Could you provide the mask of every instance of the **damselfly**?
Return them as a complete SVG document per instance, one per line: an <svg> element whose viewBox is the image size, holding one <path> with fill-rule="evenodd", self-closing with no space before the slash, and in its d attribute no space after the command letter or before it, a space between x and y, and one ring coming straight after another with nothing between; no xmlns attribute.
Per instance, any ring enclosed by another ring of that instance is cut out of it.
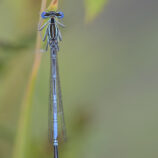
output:
<svg viewBox="0 0 158 158"><path fill-rule="evenodd" d="M50 144L54 147L54 158L58 158L58 114L61 119L62 133L65 140L66 138L66 134L64 117L63 108L61 91L60 82L59 71L58 66L58 62L57 57L59 49L58 42L62 40L62 37L59 29L58 26L59 25L63 27L64 25L58 21L58 19L62 19L64 16L65 15L61 12L50 11L48 12L42 12L41 17L44 19L48 19L46 23L42 26L39 29L40 32L46 28L45 31L43 39L42 38L43 42L46 42L46 46L45 51L49 50L48 49L49 46L50 48L50 87L49 106L49 120L48 124L49 128L49 132L48 137L49 135L49 140ZM59 106L59 111L58 109Z"/></svg>

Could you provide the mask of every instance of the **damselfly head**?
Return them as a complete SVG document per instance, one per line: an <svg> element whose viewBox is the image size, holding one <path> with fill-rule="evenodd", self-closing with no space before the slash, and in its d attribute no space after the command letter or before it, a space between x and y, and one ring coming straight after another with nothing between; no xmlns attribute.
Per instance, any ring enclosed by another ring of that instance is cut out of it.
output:
<svg viewBox="0 0 158 158"><path fill-rule="evenodd" d="M57 17L58 19L62 19L64 17L64 13L62 12L58 12L51 11L47 12L42 12L41 17L44 19L53 17Z"/></svg>

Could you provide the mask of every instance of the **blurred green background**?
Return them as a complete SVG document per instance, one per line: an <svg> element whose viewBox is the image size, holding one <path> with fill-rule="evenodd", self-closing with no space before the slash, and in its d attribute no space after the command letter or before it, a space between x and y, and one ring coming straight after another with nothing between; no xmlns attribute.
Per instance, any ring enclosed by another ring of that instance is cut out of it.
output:
<svg viewBox="0 0 158 158"><path fill-rule="evenodd" d="M75 0L59 1L59 9L65 13L64 23L67 27L62 30L63 41L60 45L59 60L60 73L68 140L66 143L60 144L59 151L60 157L65 158L147 158L154 158L158 157L158 72L158 55L157 51L158 41L158 1L152 0L110 0L107 2L88 0L86 2ZM25 140L21 145L23 150L19 147L15 152L15 146L18 142L18 131L22 105L34 59L34 51L36 40L37 26L41 1L33 0L1 0L0 3L0 102L0 158L12 158L13 156L17 158L49 158L53 157L48 145L47 135L49 83L49 56L47 52L43 54L36 82L30 109L29 114L29 120L24 134ZM92 8L100 3L101 5L95 15L89 22L85 22L89 12L89 7L93 1ZM22 152L20 156L15 156L16 152Z"/></svg>

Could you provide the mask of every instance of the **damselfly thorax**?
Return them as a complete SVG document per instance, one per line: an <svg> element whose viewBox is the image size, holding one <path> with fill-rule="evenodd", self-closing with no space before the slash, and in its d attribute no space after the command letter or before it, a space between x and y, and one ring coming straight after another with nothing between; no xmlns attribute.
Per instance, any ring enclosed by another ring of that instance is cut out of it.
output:
<svg viewBox="0 0 158 158"><path fill-rule="evenodd" d="M55 19L53 18L50 19L50 24L48 26L48 39L50 48L57 49L57 52L59 48L58 47L58 37L59 39L58 31L59 31L55 23Z"/></svg>

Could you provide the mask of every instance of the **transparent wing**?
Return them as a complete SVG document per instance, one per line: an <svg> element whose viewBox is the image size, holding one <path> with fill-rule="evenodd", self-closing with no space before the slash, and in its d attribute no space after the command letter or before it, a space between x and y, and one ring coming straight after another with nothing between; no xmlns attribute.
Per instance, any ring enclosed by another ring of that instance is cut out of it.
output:
<svg viewBox="0 0 158 158"><path fill-rule="evenodd" d="M49 78L50 82L50 88L49 97L49 101L48 116L48 138L50 145L54 146L53 145L53 103L52 105L53 101L53 91L52 76L52 65L51 67L52 63L51 58L50 59L50 80Z"/></svg>
<svg viewBox="0 0 158 158"><path fill-rule="evenodd" d="M63 105L62 98L61 88L60 83L59 71L58 62L58 58L56 61L56 75L57 79L56 77L57 85L57 95L58 101L57 99L58 105L58 126L59 132L58 132L59 134L58 138L59 142L64 141L66 141L67 138L66 133L66 129L64 115ZM52 75L52 61L50 57L50 85L49 100L48 117L48 137L50 145L53 146L53 135L54 131L53 126L53 92Z"/></svg>
<svg viewBox="0 0 158 158"><path fill-rule="evenodd" d="M57 75L57 85L58 91L57 89L58 95L58 108L59 106L58 110L59 122L60 120L59 125L59 126L61 130L62 131L58 133L60 134L61 132L61 137L60 137L62 141L62 138L65 142L67 138L66 133L66 128L64 116L63 104L62 99L62 95L60 83L59 69L58 62L58 57L56 63L56 67L57 71L56 69Z"/></svg>

